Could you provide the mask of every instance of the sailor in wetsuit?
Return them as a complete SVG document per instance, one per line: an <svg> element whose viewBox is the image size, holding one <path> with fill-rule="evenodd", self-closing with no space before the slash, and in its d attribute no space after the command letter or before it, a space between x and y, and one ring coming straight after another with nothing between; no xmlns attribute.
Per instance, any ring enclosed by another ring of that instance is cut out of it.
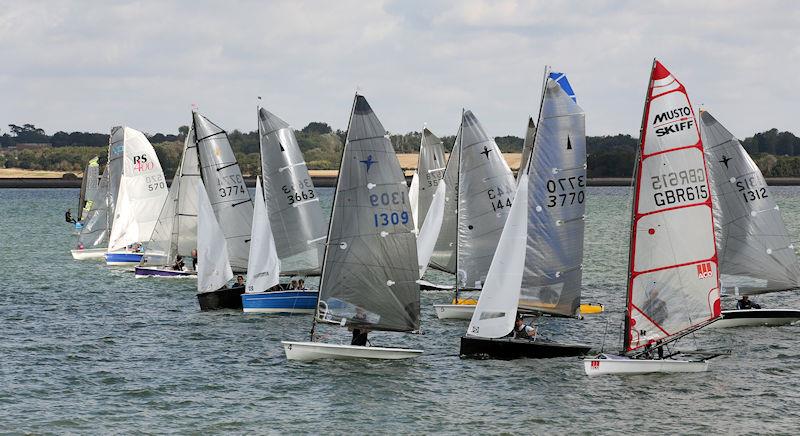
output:
<svg viewBox="0 0 800 436"><path fill-rule="evenodd" d="M351 345L360 346L366 346L368 341L368 336L369 330L362 327L353 327L352 330L352 336ZM367 317L366 312L360 307L356 309L356 313L353 317L353 320L366 321Z"/></svg>
<svg viewBox="0 0 800 436"><path fill-rule="evenodd" d="M536 336L536 327L531 326L524 323L521 315L518 315L515 321L515 325L512 333L516 339L534 339Z"/></svg>
<svg viewBox="0 0 800 436"><path fill-rule="evenodd" d="M756 309L761 309L760 305L759 305L754 302L750 301L748 296L746 295L741 297L741 299L737 301L737 305L736 306L737 310Z"/></svg>
<svg viewBox="0 0 800 436"><path fill-rule="evenodd" d="M72 217L71 210L72 209L68 209L65 214L65 221L68 223L76 224L76 220Z"/></svg>

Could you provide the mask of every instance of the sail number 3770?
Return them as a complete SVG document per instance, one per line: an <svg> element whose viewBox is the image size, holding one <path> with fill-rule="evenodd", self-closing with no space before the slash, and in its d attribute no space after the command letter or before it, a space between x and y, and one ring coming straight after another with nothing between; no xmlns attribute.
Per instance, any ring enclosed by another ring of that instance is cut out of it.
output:
<svg viewBox="0 0 800 436"><path fill-rule="evenodd" d="M585 188L585 176L581 175L555 179L551 179L547 181L546 186L548 193L548 200L547 207L561 207L576 204L582 204L585 199L584 186Z"/></svg>

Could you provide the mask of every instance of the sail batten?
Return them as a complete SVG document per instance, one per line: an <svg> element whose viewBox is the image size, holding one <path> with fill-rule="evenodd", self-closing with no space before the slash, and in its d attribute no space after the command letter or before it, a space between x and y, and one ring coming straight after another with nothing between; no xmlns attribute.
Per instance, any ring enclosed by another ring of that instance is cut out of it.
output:
<svg viewBox="0 0 800 436"><path fill-rule="evenodd" d="M350 121L333 203L328 242L322 271L317 320L338 323L342 325L368 325L369 330L400 331L411 331L419 329L419 299L416 239L404 176L391 143L385 135L385 130L364 97L356 94Z"/></svg>
<svg viewBox="0 0 800 436"><path fill-rule="evenodd" d="M700 129L705 147L714 201L714 218L719 259L722 291L727 294L748 295L779 291L800 287L800 264L779 209L761 171L736 138L707 111L700 111Z"/></svg>
<svg viewBox="0 0 800 436"><path fill-rule="evenodd" d="M628 352L679 336L720 316L719 279L712 210L712 202L702 142L693 110L684 86L658 61L654 61L645 104L635 183L635 195L633 205L624 351Z"/></svg>

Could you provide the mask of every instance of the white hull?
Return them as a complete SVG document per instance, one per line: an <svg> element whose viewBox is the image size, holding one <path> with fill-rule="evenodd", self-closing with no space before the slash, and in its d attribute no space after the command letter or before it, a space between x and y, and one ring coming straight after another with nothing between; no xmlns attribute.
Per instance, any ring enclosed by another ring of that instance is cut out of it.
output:
<svg viewBox="0 0 800 436"><path fill-rule="evenodd" d="M372 347L335 344L329 344L317 342L304 342L282 341L287 360L310 361L324 359L390 359L390 360L411 358L416 357L422 354L423 350L396 348Z"/></svg>
<svg viewBox="0 0 800 436"><path fill-rule="evenodd" d="M476 305L468 304L434 304L436 314L439 319L455 319L470 320L475 310Z"/></svg>
<svg viewBox="0 0 800 436"><path fill-rule="evenodd" d="M723 318L712 323L706 327L712 329L741 327L776 326L789 325L800 321L800 310L788 309L748 309L744 310L728 310L722 311Z"/></svg>
<svg viewBox="0 0 800 436"><path fill-rule="evenodd" d="M632 374L667 373L679 373L704 372L708 370L708 362L704 360L700 361L693 361L666 359L661 360L641 359L631 359L620 356L614 356L614 358L601 358L583 359L585 372L589 377L593 376L615 374Z"/></svg>
<svg viewBox="0 0 800 436"><path fill-rule="evenodd" d="M72 257L76 260L100 259L104 259L105 253L107 252L107 248L91 248L87 249L75 249L71 250Z"/></svg>

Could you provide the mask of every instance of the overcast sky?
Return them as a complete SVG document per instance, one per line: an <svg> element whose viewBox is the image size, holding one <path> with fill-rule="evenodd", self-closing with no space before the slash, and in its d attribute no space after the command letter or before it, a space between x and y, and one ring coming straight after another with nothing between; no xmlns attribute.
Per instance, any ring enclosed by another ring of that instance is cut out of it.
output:
<svg viewBox="0 0 800 436"><path fill-rule="evenodd" d="M255 130L257 95L263 96L263 105L299 129L311 121L323 121L345 130L354 92L358 89L366 96L386 128L394 133L420 129L424 122L439 135L455 134L462 106L473 111L491 135L523 135L527 116L537 112L544 65L566 72L587 115L587 134L638 133L647 78L653 57L658 57L686 87L696 108L702 104L740 138L773 127L800 133L797 104L800 98L800 2L794 1L517 1L259 1L48 2L0 0L0 131L8 133L7 124L33 123L47 131L108 131L111 126L123 124L151 133L168 133L189 122L191 104L225 129Z"/></svg>

